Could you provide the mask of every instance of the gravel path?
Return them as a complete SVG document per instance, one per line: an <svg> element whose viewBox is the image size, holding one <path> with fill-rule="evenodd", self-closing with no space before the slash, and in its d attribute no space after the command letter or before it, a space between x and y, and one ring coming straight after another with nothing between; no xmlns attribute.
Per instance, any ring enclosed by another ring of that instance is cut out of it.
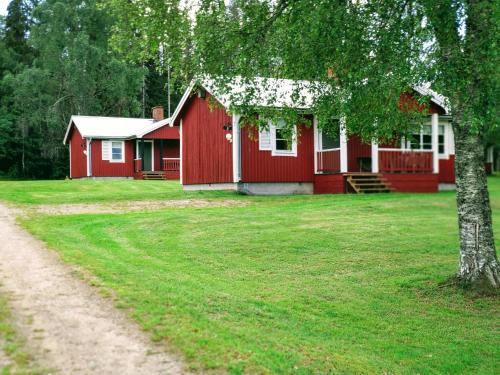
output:
<svg viewBox="0 0 500 375"><path fill-rule="evenodd" d="M176 374L184 373L182 363L176 358L164 352L163 348L154 344L123 312L115 309L111 301L101 298L97 292L75 276L71 268L61 263L55 253L47 249L40 241L36 240L15 224L15 212L0 203L0 278L2 292L12 297L10 304L22 335L26 338L30 350L41 367L53 369L60 374Z"/></svg>
<svg viewBox="0 0 500 375"><path fill-rule="evenodd" d="M249 202L234 200L221 200L190 199L180 200L139 201L123 202L116 202L112 204L72 204L50 205L37 205L25 207L25 210L43 214L56 215L88 214L111 213L118 213L138 211L146 211L157 210L167 208L197 208L220 207L239 207L248 205Z"/></svg>

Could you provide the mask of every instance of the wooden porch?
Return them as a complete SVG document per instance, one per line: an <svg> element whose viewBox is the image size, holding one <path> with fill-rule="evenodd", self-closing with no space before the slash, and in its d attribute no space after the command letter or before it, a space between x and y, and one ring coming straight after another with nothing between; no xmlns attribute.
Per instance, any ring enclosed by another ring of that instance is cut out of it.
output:
<svg viewBox="0 0 500 375"><path fill-rule="evenodd" d="M178 139L141 139L136 141L135 157L134 162L134 176L136 179L155 180L163 180L180 179L180 167L181 163L180 156L180 143Z"/></svg>

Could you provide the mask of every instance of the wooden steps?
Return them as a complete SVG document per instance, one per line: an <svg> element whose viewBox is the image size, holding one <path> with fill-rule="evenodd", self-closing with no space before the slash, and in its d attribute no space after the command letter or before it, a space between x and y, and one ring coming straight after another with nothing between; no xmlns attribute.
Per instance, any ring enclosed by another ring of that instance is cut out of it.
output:
<svg viewBox="0 0 500 375"><path fill-rule="evenodd" d="M164 171L143 171L142 174L142 178L145 180L164 180L166 179Z"/></svg>
<svg viewBox="0 0 500 375"><path fill-rule="evenodd" d="M381 174L375 173L346 173L344 175L348 184L352 189L356 193L386 193L396 191L391 185Z"/></svg>

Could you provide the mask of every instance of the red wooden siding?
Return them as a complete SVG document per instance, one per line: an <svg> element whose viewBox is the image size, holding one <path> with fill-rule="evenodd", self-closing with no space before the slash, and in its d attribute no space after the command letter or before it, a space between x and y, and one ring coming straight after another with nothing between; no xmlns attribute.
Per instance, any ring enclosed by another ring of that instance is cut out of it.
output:
<svg viewBox="0 0 500 375"><path fill-rule="evenodd" d="M81 178L87 176L87 159L84 151L86 148L86 141L82 137L78 130L75 126L72 126L70 141L70 153L71 157L70 162L71 163L70 168L71 173L70 178Z"/></svg>
<svg viewBox="0 0 500 375"><path fill-rule="evenodd" d="M317 158L317 168L318 172L332 173L336 173L340 172L341 166L340 158L341 158L340 154L340 150L333 150L329 151L318 151L316 156Z"/></svg>
<svg viewBox="0 0 500 375"><path fill-rule="evenodd" d="M336 194L345 192L345 182L343 174L327 174L323 175L314 175L314 194Z"/></svg>
<svg viewBox="0 0 500 375"><path fill-rule="evenodd" d="M102 160L102 141L97 139L98 140L92 140L91 145L91 151L92 177L133 177L134 167L133 161L134 159L134 140L125 141L125 162L121 163L118 163Z"/></svg>
<svg viewBox="0 0 500 375"><path fill-rule="evenodd" d="M242 129L241 136L241 168L242 182L312 182L314 178L314 146L313 131L312 127L299 126L298 131L300 135L298 140L297 149L297 156L272 156L271 151L259 151L258 132L253 128L246 127ZM253 132L252 139L249 136L249 132Z"/></svg>
<svg viewBox="0 0 500 375"><path fill-rule="evenodd" d="M384 173L383 175L397 192L437 192L439 183L437 174L427 173L428 174L420 173L404 173L394 174L388 173Z"/></svg>
<svg viewBox="0 0 500 375"><path fill-rule="evenodd" d="M412 93L403 93L400 97L399 104L399 108L403 111L413 111L417 110L417 111L421 112L428 109L428 113L431 114L436 113L441 114L445 114L444 110L433 102L430 102L430 105L419 104Z"/></svg>
<svg viewBox="0 0 500 375"><path fill-rule="evenodd" d="M439 162L439 182L442 183L455 183L455 172L454 167L455 155L449 155L449 159L440 159Z"/></svg>
<svg viewBox="0 0 500 375"><path fill-rule="evenodd" d="M144 135L143 138L146 139L180 139L179 128L178 126L171 127L168 125L166 125L149 133Z"/></svg>
<svg viewBox="0 0 500 375"><path fill-rule="evenodd" d="M233 183L232 152L232 144L226 138L227 131L223 129L224 124L232 124L232 118L224 110L218 107L210 110L208 101L209 95L204 99L196 97L192 97L188 103L182 118L182 147L183 159L182 168L183 184Z"/></svg>
<svg viewBox="0 0 500 375"><path fill-rule="evenodd" d="M348 140L347 148L348 160L348 172L361 172L360 166L360 162L359 158L363 157L364 158L371 158L371 144L363 143L360 137L353 134Z"/></svg>

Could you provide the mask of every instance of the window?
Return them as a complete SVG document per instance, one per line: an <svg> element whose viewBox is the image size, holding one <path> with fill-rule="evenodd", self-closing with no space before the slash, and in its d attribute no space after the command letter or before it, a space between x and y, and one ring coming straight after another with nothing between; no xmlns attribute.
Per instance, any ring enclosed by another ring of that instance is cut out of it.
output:
<svg viewBox="0 0 500 375"><path fill-rule="evenodd" d="M124 160L123 154L125 153L123 152L124 146L124 142L120 141L112 141L111 144L111 161L114 162L123 162Z"/></svg>
<svg viewBox="0 0 500 375"><path fill-rule="evenodd" d="M318 145L319 149L324 151L327 150L337 149L340 148L340 121L337 119L335 119L323 129L318 132Z"/></svg>
<svg viewBox="0 0 500 375"><path fill-rule="evenodd" d="M297 156L297 130L296 126L291 129L286 129L284 120L280 120L276 123L269 121L268 129L259 129L259 150L264 151L271 151L273 156Z"/></svg>
<svg viewBox="0 0 500 375"><path fill-rule="evenodd" d="M439 125L438 128L439 129L438 136L438 153L442 155L445 154L445 126L443 125Z"/></svg>
<svg viewBox="0 0 500 375"><path fill-rule="evenodd" d="M432 125L423 125L418 133L415 133L409 136L404 143L404 148L408 149L417 150L432 150ZM438 125L438 155L445 155L445 125Z"/></svg>
<svg viewBox="0 0 500 375"><path fill-rule="evenodd" d="M118 141L102 140L102 160L113 162L124 162L124 141Z"/></svg>
<svg viewBox="0 0 500 375"><path fill-rule="evenodd" d="M292 151L293 143L293 135L291 134L286 134L288 133L283 130L284 129L276 128L275 133L275 150L278 151Z"/></svg>
<svg viewBox="0 0 500 375"><path fill-rule="evenodd" d="M415 150L432 150L432 125L424 125L420 127L420 132L411 134L407 139L405 148Z"/></svg>
<svg viewBox="0 0 500 375"><path fill-rule="evenodd" d="M284 120L280 120L275 124L271 122L270 127L272 142L272 156L278 156L282 155L287 156L297 156L296 125L291 130L285 128L285 124Z"/></svg>

